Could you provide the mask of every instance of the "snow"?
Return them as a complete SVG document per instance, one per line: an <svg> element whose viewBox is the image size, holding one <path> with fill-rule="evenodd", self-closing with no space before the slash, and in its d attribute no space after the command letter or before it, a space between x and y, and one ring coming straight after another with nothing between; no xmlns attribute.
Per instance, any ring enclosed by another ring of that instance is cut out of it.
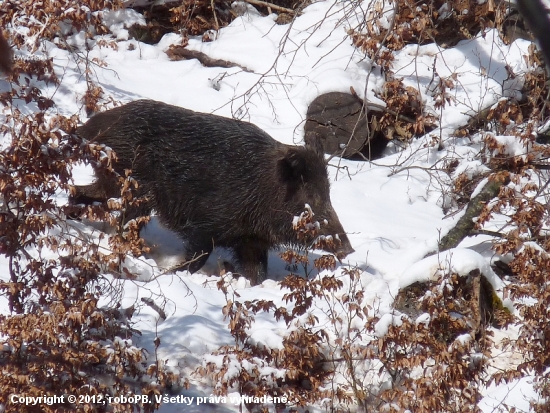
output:
<svg viewBox="0 0 550 413"><path fill-rule="evenodd" d="M145 26L146 24L145 18L142 15L131 9L124 9L120 10L103 12L103 22L116 37L119 40L128 40L128 32L126 29L134 25L138 25Z"/></svg>
<svg viewBox="0 0 550 413"><path fill-rule="evenodd" d="M438 254L430 256L411 265L403 272L399 278L401 288L408 286L416 282L433 281L442 275L454 273L464 276L468 275L472 270L479 269L481 273L491 284L495 290L500 290L504 285L498 276L494 273L486 259L480 254L475 251L464 248L454 248Z"/></svg>
<svg viewBox="0 0 550 413"><path fill-rule="evenodd" d="M437 74L442 78L457 74L456 88L452 90L453 103L434 113L440 116L438 133L447 144L441 152L429 146L430 137L420 138L403 150L387 149L385 157L373 163L332 159L329 167L332 203L355 251L344 260L344 265L359 268L366 299L378 312L380 318L375 331L378 336L384 335L390 325L400 325L400 319L392 314L391 305L398 289L417 281L426 281L450 271L465 275L478 268L499 294L504 284L489 266L495 254L485 246L489 237L470 237L458 248L425 258L462 215L447 217L440 206L447 205L443 193L449 182L428 172L431 166L453 152L464 160L455 173L479 174L486 168L473 159L474 148L460 145L460 139L450 136L456 128L465 124L476 110L496 104L503 96L512 96L521 92L522 82L507 83L506 63L516 72L528 70L524 58L530 43L519 39L511 45L503 45L496 30L488 29L485 34L445 50L433 45L406 47L397 54L394 67L396 77L403 77L404 85L418 88L427 107L433 107L434 100L428 91L435 57ZM203 43L200 38L191 38L188 48L203 52L212 58L229 60L249 70L203 67L197 60L170 61L165 52L171 44L180 44L181 38L175 34L166 34L158 45L143 44L128 38L127 28L135 23L144 24L143 16L131 11L104 13L103 18L117 39L118 50L93 46L88 57L105 61L106 68L94 67L93 76L108 96L121 103L143 98L153 99L199 111L249 120L283 143L300 145L303 141L303 126L308 105L319 94L334 91L366 93L370 101L383 104L375 95L383 85L383 77L374 70L370 75L368 88L365 83L370 67L368 60L352 46L345 30L358 25L354 14L346 13L347 2L319 1L307 7L291 26L275 24L275 16L248 12L221 30L215 42ZM160 267L166 268L181 260L184 245L154 217L142 234L155 249L149 258L129 259L125 264L130 271L139 274L138 280L116 280L123 288L123 308L138 305L134 328L143 333L132 342L154 354L153 338L159 334L162 343L157 350L158 357L189 374L202 360L219 361L211 352L233 341L221 310L228 298L216 288L218 260L229 257L227 251L215 250L203 272L160 275ZM45 86L42 93L55 100L59 112L68 115L79 113L82 119L86 117L78 101L87 90L84 79L71 54L47 42L43 52L52 58L62 86ZM227 280L240 301L260 299L273 300L277 306L286 305L279 282L288 272L277 251L271 251L269 259L269 279L254 288L244 278ZM479 406L485 412L498 411L505 402L527 411L529 397L535 397L529 379L522 379L512 384L490 387ZM280 349L287 326L267 314L259 314L251 332L252 343ZM82 166L74 169L74 181L81 184L92 181L91 168ZM152 307L143 304L142 298L151 299L161 305L167 317L164 321ZM526 151L506 137L498 137L516 155ZM209 406L212 411L237 412L237 406ZM0 278L8 274L8 261L2 256L0 260ZM92 238L99 232L79 223L73 223ZM83 46L83 35L74 35L68 40L69 44ZM316 315L325 320L326 303L318 302ZM336 271L347 289L351 281L342 274L342 267ZM178 405L178 412L197 411L195 406ZM5 299L0 297L0 313L8 313ZM211 390L198 387L196 395L208 395ZM168 403L159 410L164 413L175 411ZM26 113L34 111L20 102L19 108ZM415 322L428 323L425 314ZM59 202L66 202L66 195L59 195ZM6 83L0 80L0 88L6 89Z"/></svg>
<svg viewBox="0 0 550 413"><path fill-rule="evenodd" d="M526 412L531 411L530 402L538 399L537 395L534 391L532 385L532 377L525 377L505 385L496 386L492 385L488 390L485 396L478 405L483 413L500 413L508 412L510 407L515 407L517 412Z"/></svg>
<svg viewBox="0 0 550 413"><path fill-rule="evenodd" d="M387 313L382 316L380 320L376 323L375 328L375 333L379 338L387 334L389 328L393 325L398 327L402 324L401 317L397 316Z"/></svg>

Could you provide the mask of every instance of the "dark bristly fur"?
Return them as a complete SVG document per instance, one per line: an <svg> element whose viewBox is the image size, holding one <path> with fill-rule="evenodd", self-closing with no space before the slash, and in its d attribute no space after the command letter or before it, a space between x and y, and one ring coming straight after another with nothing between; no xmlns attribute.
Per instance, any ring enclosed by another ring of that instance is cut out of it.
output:
<svg viewBox="0 0 550 413"><path fill-rule="evenodd" d="M149 195L150 203L137 211L126 211L130 218L156 210L163 224L178 233L188 244L188 259L204 254L188 267L193 272L201 268L215 245L233 249L239 270L254 284L266 278L268 250L282 244L299 244L292 223L293 217L301 213L306 203L310 205L318 221L327 220L329 224L321 227L321 234L338 236L342 242L334 252L341 258L353 251L348 239L331 204L326 166L322 155L309 148L281 144L253 124L213 115L200 113L151 100L139 100L94 116L77 131L83 138L111 147L119 157L113 168L122 175L129 168L139 184L138 195ZM120 196L119 187L112 177L98 175L94 184L77 188L73 203L84 203Z"/></svg>

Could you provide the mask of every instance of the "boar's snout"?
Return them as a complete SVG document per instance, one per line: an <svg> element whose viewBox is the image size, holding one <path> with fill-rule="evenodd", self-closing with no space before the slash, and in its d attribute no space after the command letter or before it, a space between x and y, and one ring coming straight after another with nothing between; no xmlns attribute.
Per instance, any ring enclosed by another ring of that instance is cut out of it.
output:
<svg viewBox="0 0 550 413"><path fill-rule="evenodd" d="M344 258L355 251L352 247L346 234L341 234L337 237L339 238L341 242L340 244L334 253L340 262Z"/></svg>
<svg viewBox="0 0 550 413"><path fill-rule="evenodd" d="M328 224L323 231L325 235L330 235L334 236L333 243L328 244L326 250L329 252L334 254L338 259L340 261L348 255L355 252L340 222L336 213L331 207L328 212L329 217L328 220Z"/></svg>

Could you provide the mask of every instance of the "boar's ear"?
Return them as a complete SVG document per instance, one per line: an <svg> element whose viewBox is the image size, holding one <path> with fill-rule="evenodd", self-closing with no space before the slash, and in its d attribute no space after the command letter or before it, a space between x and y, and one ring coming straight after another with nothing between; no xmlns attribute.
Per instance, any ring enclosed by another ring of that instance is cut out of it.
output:
<svg viewBox="0 0 550 413"><path fill-rule="evenodd" d="M309 148L321 156L324 156L325 150L324 145L324 141L319 133L312 131L308 131L305 135L305 147Z"/></svg>
<svg viewBox="0 0 550 413"><path fill-rule="evenodd" d="M277 167L278 177L282 182L287 183L300 182L305 174L307 166L307 162L302 148L297 147L295 148L289 148L285 154L284 157L278 160Z"/></svg>

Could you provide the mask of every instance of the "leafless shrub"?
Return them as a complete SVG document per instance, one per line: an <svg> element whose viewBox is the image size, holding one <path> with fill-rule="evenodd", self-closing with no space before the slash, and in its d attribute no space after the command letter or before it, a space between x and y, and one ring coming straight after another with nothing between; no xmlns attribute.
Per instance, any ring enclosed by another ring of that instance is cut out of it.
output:
<svg viewBox="0 0 550 413"><path fill-rule="evenodd" d="M112 240L113 253L102 253L98 245L80 237L66 225L63 210L54 203L53 197L59 190L68 191L71 178L71 166L77 159L108 163L109 157L99 148L86 144L74 134L75 120L39 112L33 116L24 117L15 113L8 117L8 126L2 127L2 133L11 135L11 145L0 154L0 209L0 252L8 259L9 277L0 281L0 292L7 300L12 314L1 315L0 331L4 350L0 356L0 369L4 379L0 388L0 399L8 410L31 411L36 408L42 411L58 411L59 405L11 406L9 395L34 396L72 395L101 397L137 393L152 396L160 393L162 388L151 384L151 377L160 378L162 383L177 382L177 378L154 363L148 366L145 353L131 342L135 332L129 323L134 309L113 309L98 306L98 299L115 287L101 275L102 269L118 267L122 251L132 250L132 244L140 245L134 238L122 235ZM93 406L100 411L105 411L109 405L98 399L89 403L72 407L82 409ZM131 404L112 406L117 411L132 411ZM142 405L145 411L152 411L158 406L154 403Z"/></svg>

